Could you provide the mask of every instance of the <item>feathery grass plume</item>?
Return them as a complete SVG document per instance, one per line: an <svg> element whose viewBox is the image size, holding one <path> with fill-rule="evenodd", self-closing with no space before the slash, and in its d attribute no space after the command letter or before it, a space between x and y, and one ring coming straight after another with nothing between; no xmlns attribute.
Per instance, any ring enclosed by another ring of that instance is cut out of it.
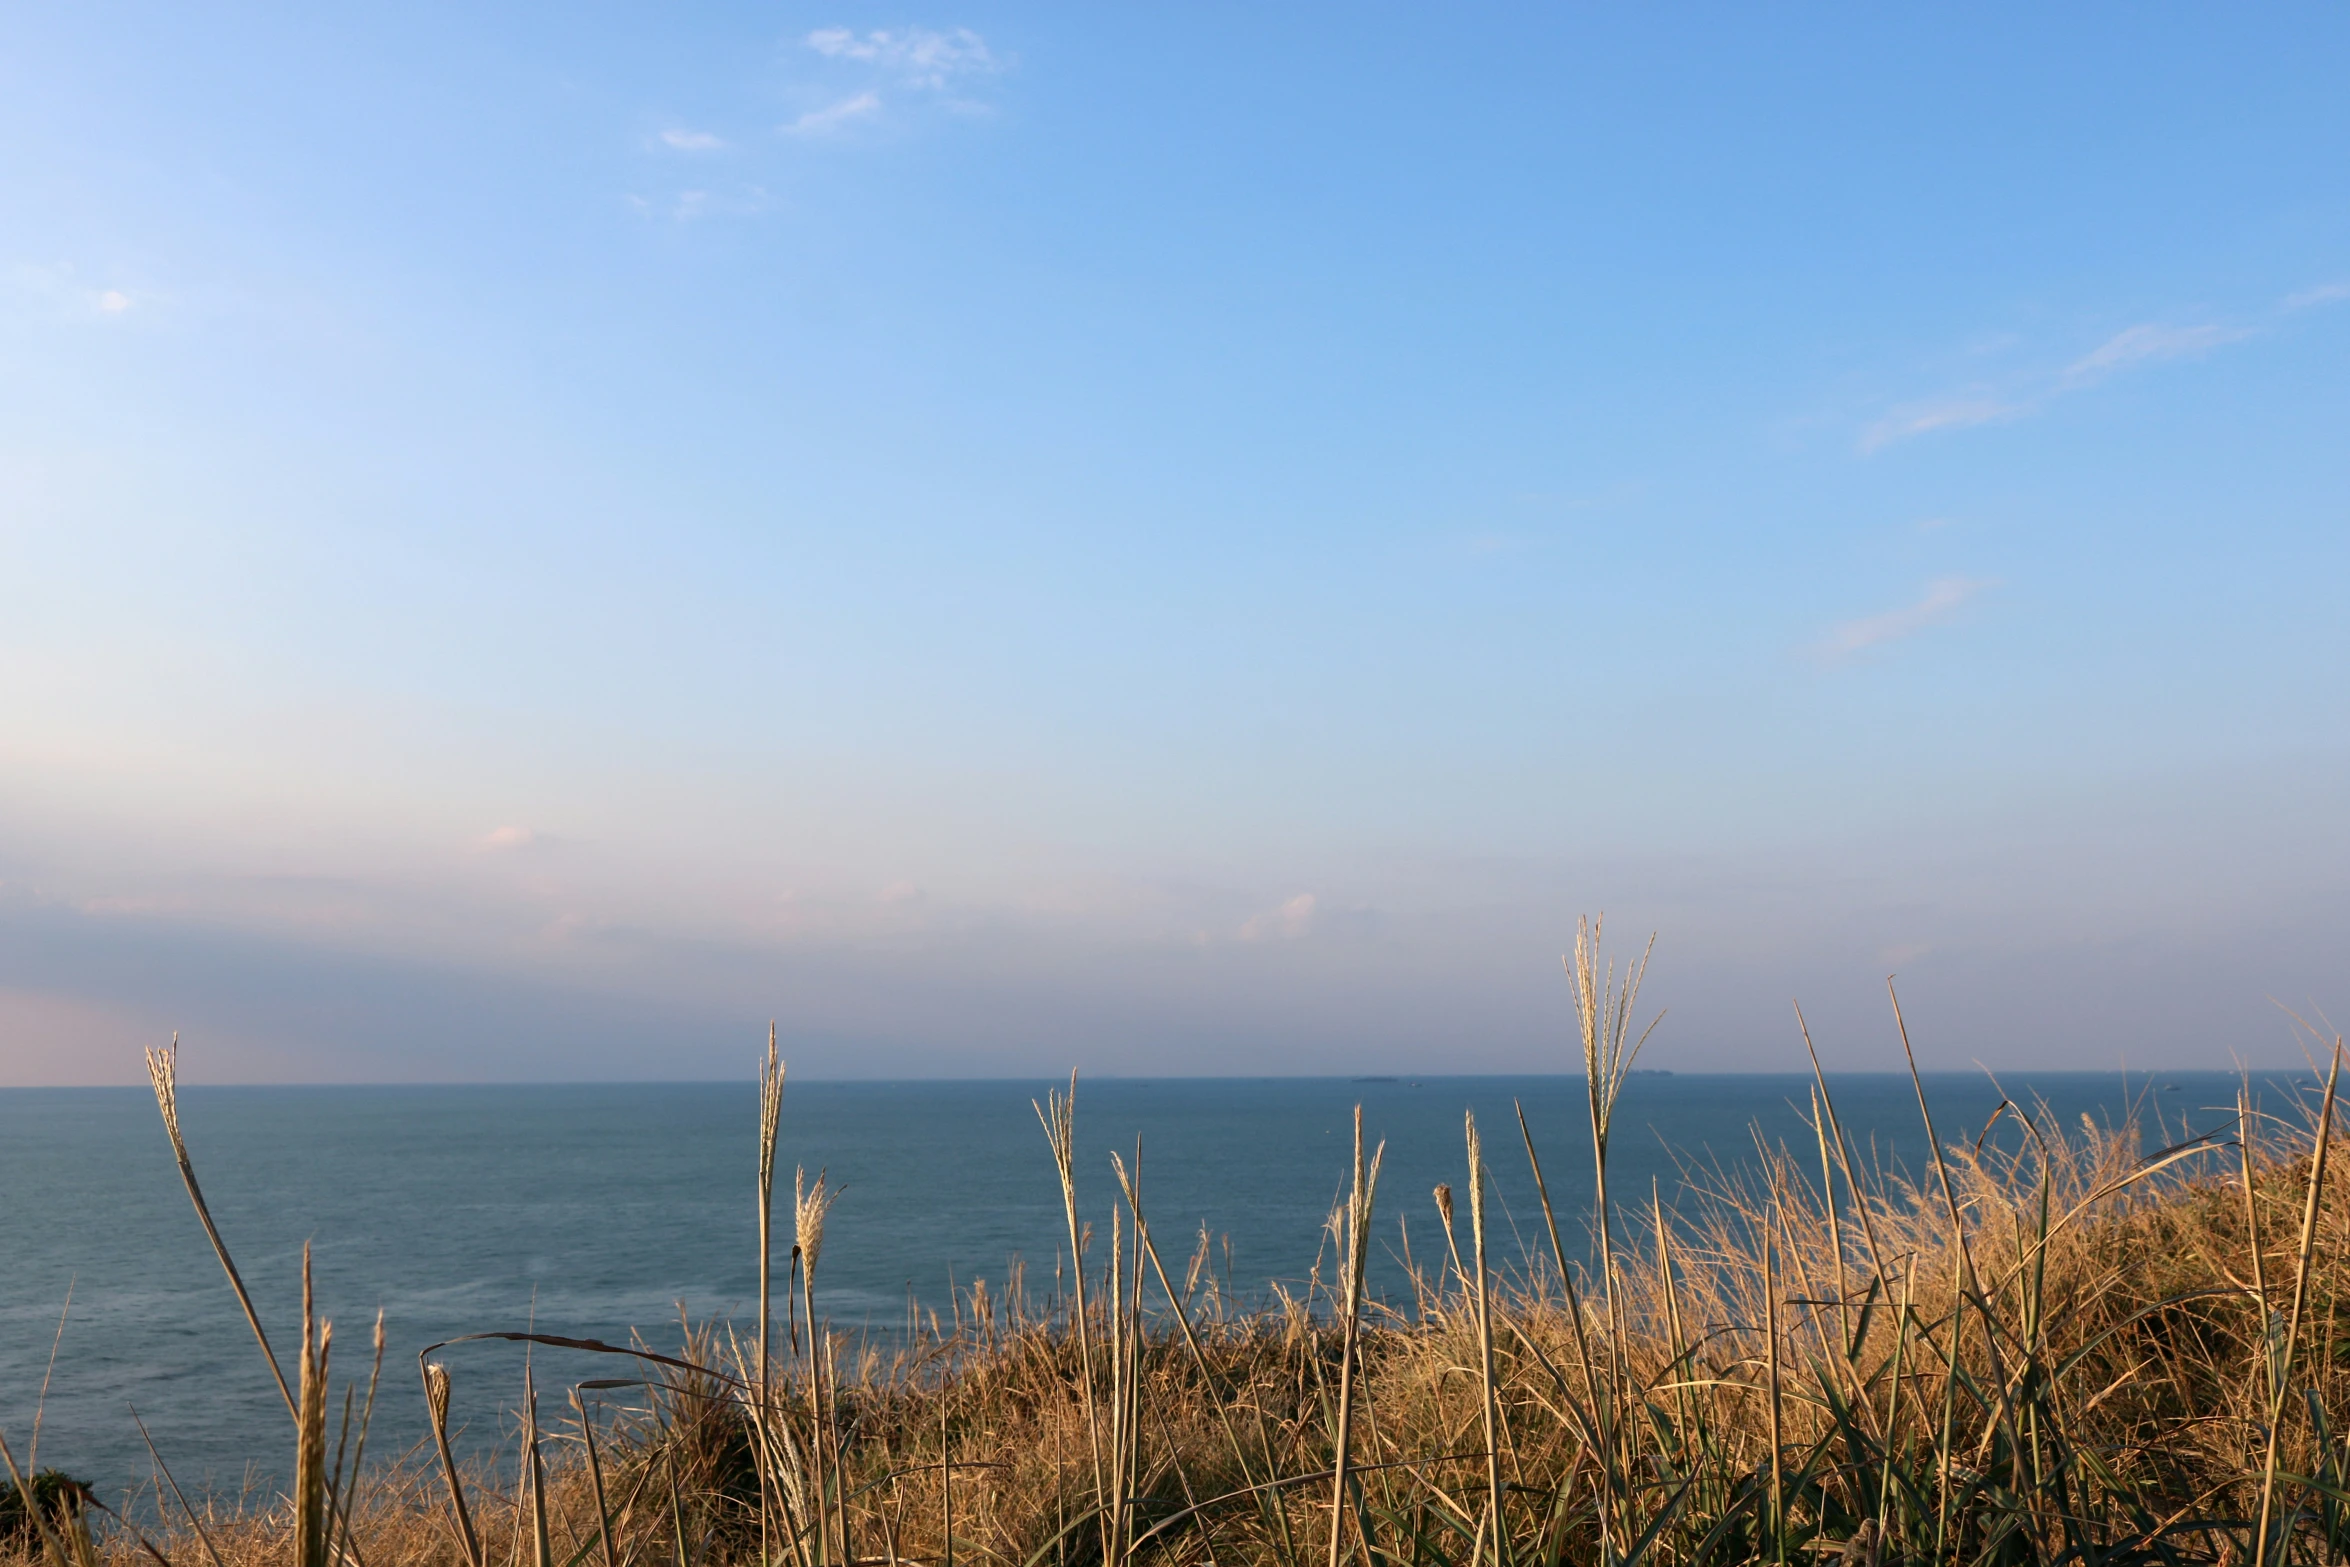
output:
<svg viewBox="0 0 2350 1567"><path fill-rule="evenodd" d="M1144 1261L1157 1262L1141 1200L1141 1146L1138 1140L1131 1169L1117 1153L1110 1155L1113 1172L1132 1219L1131 1232L1126 1230L1120 1208L1112 1205L1108 1291L1109 1354L1111 1370L1109 1468L1114 1487L1103 1545L1105 1567L1118 1567L1132 1556L1137 1543L1135 1503L1141 1482L1142 1428L1142 1368L1147 1335L1143 1309Z"/></svg>
<svg viewBox="0 0 2350 1567"><path fill-rule="evenodd" d="M329 1503L326 1472L325 1433L332 1324L315 1318L310 1249L305 1243L302 1267L303 1325L299 1367L300 1389L295 1485L293 1494L296 1567L327 1567Z"/></svg>
<svg viewBox="0 0 2350 1567"><path fill-rule="evenodd" d="M795 1172L795 1244L799 1253L804 1277L813 1275L819 1261L827 1214L846 1186L827 1190L825 1170L821 1170L812 1185L806 1181L804 1167L796 1167Z"/></svg>
<svg viewBox="0 0 2350 1567"><path fill-rule="evenodd" d="M834 1419L833 1346L829 1325L818 1322L813 1300L813 1282L822 1247L826 1216L844 1188L827 1190L825 1172L821 1170L812 1185L806 1181L804 1167L795 1167L795 1253L799 1261L803 1305L808 1323L809 1451L814 1456L813 1519L817 1561L828 1562L828 1519L840 1530L831 1539L839 1545L844 1565L851 1561L847 1534L847 1510L839 1464L838 1435Z"/></svg>
<svg viewBox="0 0 2350 1567"><path fill-rule="evenodd" d="M300 1417L295 1398L275 1357L245 1285L219 1233L200 1189L181 1131L176 1102L176 1065L179 1039L175 1031L169 1047L144 1051L149 1075L181 1178L217 1259L221 1263L289 1412L299 1424Z"/></svg>
<svg viewBox="0 0 2350 1567"><path fill-rule="evenodd" d="M1467 1289L1467 1276L1461 1258L1454 1231L1454 1196L1452 1188L1448 1183L1439 1183L1433 1189L1432 1196L1439 1215L1447 1245L1447 1252L1452 1273L1465 1293ZM1446 1293L1446 1289L1440 1288L1439 1295Z"/></svg>
<svg viewBox="0 0 2350 1567"><path fill-rule="evenodd" d="M438 1362L422 1363L422 1375L432 1435L443 1472L458 1538L468 1567L488 1567L466 1502L463 1481L454 1456L448 1430L451 1392L450 1375L445 1365Z"/></svg>
<svg viewBox="0 0 2350 1567"><path fill-rule="evenodd" d="M1097 1380L1086 1291L1085 1227L1080 1219L1074 1172L1074 1100L1078 1075L1073 1069L1066 1095L1049 1090L1045 1104L1032 1104L1047 1137L1061 1192L1069 1245L1069 1262L1074 1318L1080 1355L1079 1380L1094 1481L1094 1507L1101 1538L1106 1542L1110 1534L1109 1493L1096 1391Z"/></svg>
<svg viewBox="0 0 2350 1567"><path fill-rule="evenodd" d="M1607 1333L1606 1396L1593 1399L1604 1487L1602 1533L1616 1520L1607 1513L1620 1502L1638 1462L1637 1449L1642 1426L1638 1401L1627 1386L1627 1368L1623 1353L1628 1333L1621 1302L1622 1283L1616 1258L1609 1179L1609 1154L1616 1108L1639 1051L1662 1019L1661 1011L1636 1038L1631 1031L1640 988L1657 939L1653 933L1638 959L1626 965L1620 977L1614 960L1602 957L1604 915L1581 918L1569 967L1574 985L1593 1154L1595 1221ZM1588 1338L1579 1338L1579 1352L1590 1366Z"/></svg>
<svg viewBox="0 0 2350 1567"><path fill-rule="evenodd" d="M771 1020L765 1058L761 1064L758 1169L759 1308L758 1369L757 1382L764 1401L771 1374L770 1340L771 1328L772 1193L785 1066L778 1053L776 1026Z"/></svg>
<svg viewBox="0 0 2350 1567"><path fill-rule="evenodd" d="M1199 1226L1194 1250L1186 1266L1182 1298L1186 1305L1194 1299L1202 1284L1203 1276L1212 1291L1214 1280L1210 1260L1212 1240L1207 1223L1203 1220Z"/></svg>
<svg viewBox="0 0 2350 1567"><path fill-rule="evenodd" d="M1339 1567L1342 1551L1343 1522L1347 1507L1352 1438L1368 1244L1376 1184L1385 1146L1383 1141L1365 1163L1361 1107L1359 1102L1354 1108L1352 1182L1344 1210L1344 1284L1340 1373L1334 1439L1332 1511L1327 1567ZM1366 1567L1374 1562L1372 1543L1366 1535L1363 1541Z"/></svg>
<svg viewBox="0 0 2350 1567"><path fill-rule="evenodd" d="M1595 1168L1595 1208L1612 1344L1621 1344L1624 1327L1616 1303L1617 1281L1607 1176L1609 1146L1615 1109L1638 1052L1664 1016L1660 1011L1636 1039L1630 1034L1637 997L1657 937L1652 934L1638 961L1627 965L1619 981L1614 960L1602 961L1603 915L1580 920L1571 962L1585 1071ZM1621 1363L1611 1363L1615 1376L1621 1380Z"/></svg>

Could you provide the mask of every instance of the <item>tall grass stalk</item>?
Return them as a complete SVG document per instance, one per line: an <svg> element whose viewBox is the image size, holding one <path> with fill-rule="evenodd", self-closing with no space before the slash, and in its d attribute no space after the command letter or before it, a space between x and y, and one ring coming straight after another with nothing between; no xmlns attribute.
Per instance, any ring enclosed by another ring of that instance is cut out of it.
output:
<svg viewBox="0 0 2350 1567"><path fill-rule="evenodd" d="M526 1361L523 1398L525 1470L524 1479L528 1496L532 1567L553 1567L549 1502L543 1452L541 1444L534 1368Z"/></svg>
<svg viewBox="0 0 2350 1567"><path fill-rule="evenodd" d="M2271 1525L2278 1475L2279 1447L2309 1283L2342 1058L2342 1041L2337 1038L2332 1049L2309 1172L2286 1330L2275 1364L2261 1476L2260 1504L2254 1544L2254 1567L2264 1567L2271 1547Z"/></svg>
<svg viewBox="0 0 2350 1567"><path fill-rule="evenodd" d="M1369 1235L1378 1173L1386 1149L1383 1141L1365 1163L1361 1104L1354 1108L1352 1178L1345 1214L1344 1290L1341 1317L1342 1342L1333 1453L1332 1513L1327 1556L1328 1567L1339 1567L1342 1556L1344 1520L1349 1511L1349 1465L1352 1453L1354 1409ZM1366 1567L1371 1564L1371 1541L1364 1543Z"/></svg>
<svg viewBox="0 0 2350 1567"><path fill-rule="evenodd" d="M378 1309L373 1327L371 1367L361 1416L357 1443L352 1453L350 1466L346 1471L339 1450L330 1483L335 1512L330 1522L339 1531L330 1554L338 1561L355 1561L351 1545L353 1501L357 1488L357 1479L364 1466L367 1441L372 1424L387 1341L383 1308Z"/></svg>
<svg viewBox="0 0 2350 1567"><path fill-rule="evenodd" d="M758 1309L757 1384L763 1406L773 1376L770 1343L772 1320L771 1290L773 1186L785 1065L779 1055L776 1028L771 1021L765 1056L761 1064L757 1179L758 1255Z"/></svg>
<svg viewBox="0 0 2350 1567"><path fill-rule="evenodd" d="M181 1179L208 1239L269 1366L273 1378L290 1415L301 1421L295 1395L288 1385L244 1283L210 1213L194 1171L180 1127L176 1094L176 1072L179 1044L176 1032L169 1046L145 1051L146 1065Z"/></svg>
<svg viewBox="0 0 2350 1567"><path fill-rule="evenodd" d="M449 1436L449 1421L451 1392L450 1375L445 1365L435 1362L422 1364L429 1425L443 1473L457 1537L463 1551L465 1567L487 1567L486 1558L466 1502L464 1483Z"/></svg>
<svg viewBox="0 0 2350 1567"><path fill-rule="evenodd" d="M780 1483L773 1469L778 1435L773 1429L774 1369L771 1347L772 1319L773 1189L785 1065L779 1054L776 1024L771 1019L765 1053L759 1072L760 1101L757 1158L758 1297L756 1364L753 1393L757 1476L762 1490L760 1559L763 1564L773 1558L774 1542L768 1530L776 1509L767 1494Z"/></svg>
<svg viewBox="0 0 2350 1567"><path fill-rule="evenodd" d="M1588 918L1579 923L1572 963L1589 1109L1595 1172L1595 1213L1612 1346L1621 1346L1623 1327L1617 1299L1611 1204L1608 1189L1608 1153L1616 1105L1641 1046L1663 1017L1661 1012L1635 1040L1630 1032L1637 995L1656 941L1653 935L1637 962L1628 965L1619 982L1612 959L1602 966L1602 918ZM1619 1381L1623 1367L1617 1362L1610 1368Z"/></svg>
<svg viewBox="0 0 2350 1567"><path fill-rule="evenodd" d="M296 1567L327 1567L329 1505L325 1452L325 1433L332 1324L317 1320L314 1303L310 1248L305 1243L302 1264L302 1333L299 1362L300 1403L298 1407L293 1529Z"/></svg>
<svg viewBox="0 0 2350 1567"><path fill-rule="evenodd" d="M1107 1289L1108 1351L1110 1374L1108 1433L1110 1492L1104 1500L1105 1515L1100 1547L1105 1567L1118 1567L1124 1558L1123 1542L1127 1531L1129 1488L1126 1479L1131 1432L1128 1427L1128 1321L1124 1300L1124 1252L1121 1210L1113 1206L1111 1215Z"/></svg>
<svg viewBox="0 0 2350 1567"><path fill-rule="evenodd" d="M1889 1287L1888 1261L1879 1243L1874 1222L1875 1205L1854 1170L1849 1143L1836 1110L1834 1100L1799 1003L1793 1009L1822 1109L1826 1116L1830 1138L1849 1201L1859 1217L1876 1287ZM1823 1192L1833 1202L1832 1192Z"/></svg>
<svg viewBox="0 0 2350 1567"><path fill-rule="evenodd" d="M1079 1386L1093 1475L1093 1507L1102 1541L1110 1539L1111 1527L1099 1412L1096 1405L1097 1376L1094 1364L1091 1323L1086 1294L1085 1231L1081 1220L1075 1181L1074 1108L1077 1073L1072 1071L1067 1093L1048 1092L1045 1105L1032 1104L1045 1131L1058 1182L1067 1229L1069 1273L1079 1353Z"/></svg>
<svg viewBox="0 0 2350 1567"><path fill-rule="evenodd" d="M1473 1111L1464 1120L1475 1266L1474 1299L1481 1413L1484 1433L1484 1455L1487 1478L1487 1534L1491 1542L1493 1567L1508 1567L1508 1544L1501 1439L1501 1411L1496 1379L1486 1216L1486 1172Z"/></svg>
<svg viewBox="0 0 2350 1567"><path fill-rule="evenodd" d="M1769 1447L1767 1457L1770 1511L1769 1530L1774 1561L1786 1562L1786 1540L1784 1399L1781 1360L1780 1281L1776 1265L1778 1253L1778 1216L1775 1211L1762 1229L1760 1245L1764 1305Z"/></svg>
<svg viewBox="0 0 2350 1567"><path fill-rule="evenodd" d="M1637 1402L1626 1385L1625 1332L1609 1184L1609 1153L1617 1105L1640 1050L1663 1016L1660 1012L1636 1038L1631 1031L1639 990L1656 942L1653 934L1637 961L1627 965L1619 978L1614 960L1602 960L1604 916L1580 919L1570 963L1585 1079L1594 1169L1594 1223L1599 1247L1600 1283L1606 1318L1607 1373L1604 1399L1595 1393L1592 1404L1606 1499L1620 1505L1636 1463L1640 1431ZM1600 1532L1605 1539L1614 1520L1604 1501ZM1578 1333L1578 1351L1588 1367L1590 1360L1588 1339ZM1570 1273L1560 1255L1562 1279Z"/></svg>
<svg viewBox="0 0 2350 1567"><path fill-rule="evenodd" d="M808 1436L804 1446L811 1468L811 1504L816 1562L831 1563L830 1549L837 1544L843 1564L852 1561L832 1406L833 1342L829 1324L820 1322L815 1309L814 1284L828 1213L840 1193L837 1188L827 1192L826 1172L821 1169L812 1186L806 1182L804 1168L795 1168L795 1255L798 1259L802 1304L807 1325L807 1390Z"/></svg>

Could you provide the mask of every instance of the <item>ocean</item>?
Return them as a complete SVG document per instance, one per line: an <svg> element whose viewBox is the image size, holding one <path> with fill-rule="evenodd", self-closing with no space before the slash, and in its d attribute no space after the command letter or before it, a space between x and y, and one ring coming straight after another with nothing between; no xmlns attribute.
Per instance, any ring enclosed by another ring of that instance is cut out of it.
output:
<svg viewBox="0 0 2350 1567"><path fill-rule="evenodd" d="M416 1351L467 1331L526 1328L675 1347L679 1318L749 1320L756 1308L755 1085L729 1084L181 1089L182 1124L204 1192L291 1378L298 1339L300 1248L312 1244L319 1310L337 1323L335 1370L364 1377L369 1325L382 1307L390 1343L371 1453L392 1454L424 1435ZM290 1458L290 1422L179 1182L151 1095L131 1089L0 1089L0 1431L23 1460L46 1375L39 1456L118 1498L152 1470L130 1411L135 1407L182 1486L221 1492L273 1485ZM1349 1168L1352 1107L1388 1149L1378 1191L1373 1291L1397 1295L1405 1237L1423 1260L1440 1244L1430 1191L1445 1181L1465 1194L1462 1114L1479 1118L1505 1261L1530 1254L1543 1227L1515 1114L1521 1105L1563 1221L1582 1227L1591 1194L1589 1126L1580 1076L1399 1079L1083 1080L1077 1090L1080 1200L1104 1237L1116 1189L1109 1154L1139 1157L1144 1208L1170 1270L1190 1255L1201 1225L1218 1238L1213 1266L1244 1299L1308 1273ZM1000 1295L1011 1259L1024 1259L1030 1291L1049 1296L1065 1242L1057 1184L1032 1104L1056 1084L1023 1081L792 1082L785 1088L778 1187L778 1264L788 1250L791 1171L798 1164L846 1188L829 1218L817 1285L820 1310L839 1326L885 1333L983 1275ZM1758 1136L1812 1153L1808 1077L1658 1074L1632 1078L1617 1122L1610 1177L1619 1204L1751 1163ZM2071 1127L2141 1106L2150 1145L2229 1121L2238 1079L2221 1073L2010 1075L2003 1089ZM1919 1171L1927 1148L1910 1079L1892 1074L1831 1077L1845 1129L1868 1159ZM520 1347L481 1343L448 1350L461 1417L478 1436L495 1434L520 1385ZM1976 1137L2002 1096L1983 1073L1929 1075L1928 1098L1945 1141ZM2300 1079L2269 1075L2258 1086L2280 1110ZM602 1361L572 1375L613 1375Z"/></svg>

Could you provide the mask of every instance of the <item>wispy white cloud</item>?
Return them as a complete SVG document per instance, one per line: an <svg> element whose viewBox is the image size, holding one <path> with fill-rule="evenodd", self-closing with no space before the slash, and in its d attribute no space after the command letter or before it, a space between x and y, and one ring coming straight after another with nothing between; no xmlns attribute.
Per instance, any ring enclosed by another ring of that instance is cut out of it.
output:
<svg viewBox="0 0 2350 1567"><path fill-rule="evenodd" d="M880 95L869 90L822 108L807 112L782 128L787 135L821 135L834 133L852 124L878 114L883 106Z"/></svg>
<svg viewBox="0 0 2350 1567"><path fill-rule="evenodd" d="M2029 405L1982 394L1964 394L1900 406L1887 413L1863 432L1859 448L1865 453L1933 431L1972 427L2016 418L2030 411Z"/></svg>
<svg viewBox="0 0 2350 1567"><path fill-rule="evenodd" d="M1317 921L1318 901L1315 893L1305 892L1292 897L1275 907L1252 916L1240 926L1236 936L1243 941L1258 941L1299 938L1312 932Z"/></svg>
<svg viewBox="0 0 2350 1567"><path fill-rule="evenodd" d="M724 139L712 133L681 128L668 128L659 133L659 141L673 150L689 152L706 152L720 150L728 146Z"/></svg>
<svg viewBox="0 0 2350 1567"><path fill-rule="evenodd" d="M979 34L965 27L942 31L919 27L876 30L861 34L843 26L813 30L805 39L806 46L823 56L875 66L908 86L943 91L955 78L994 73L1004 64Z"/></svg>
<svg viewBox="0 0 2350 1567"><path fill-rule="evenodd" d="M777 129L785 135L812 137L835 133L885 114L885 92L890 103L903 104L908 94L939 112L965 117L986 117L995 111L973 92L980 82L1010 67L1011 61L970 28L939 29L916 27L863 31L837 25L809 32L802 40L807 49L840 67L851 79L864 78L859 89L814 107Z"/></svg>
<svg viewBox="0 0 2350 1567"><path fill-rule="evenodd" d="M2350 279L2316 286L2296 292L2282 301L2282 308L2289 312L2350 300Z"/></svg>
<svg viewBox="0 0 2350 1567"><path fill-rule="evenodd" d="M2185 325L2146 321L2121 330L2058 370L2022 378L2003 389L1978 388L1894 407L1864 428L1856 444L1864 455L1922 435L2010 421L2038 414L2059 397L2091 388L2115 376L2164 362L2197 357L2258 335L2256 327L2216 323Z"/></svg>
<svg viewBox="0 0 2350 1567"><path fill-rule="evenodd" d="M2066 368L2061 383L2066 389L2088 385L2119 372L2162 361L2199 356L2216 348L2254 336L2251 329L2210 324L2182 327L2158 323L2143 323L2120 331Z"/></svg>
<svg viewBox="0 0 2350 1567"><path fill-rule="evenodd" d="M1846 621L1830 629L1814 650L1824 663L1842 662L1868 649L1906 638L1951 619L1965 604L1996 584L1991 580L1950 577L1930 582L1920 600L1904 607Z"/></svg>

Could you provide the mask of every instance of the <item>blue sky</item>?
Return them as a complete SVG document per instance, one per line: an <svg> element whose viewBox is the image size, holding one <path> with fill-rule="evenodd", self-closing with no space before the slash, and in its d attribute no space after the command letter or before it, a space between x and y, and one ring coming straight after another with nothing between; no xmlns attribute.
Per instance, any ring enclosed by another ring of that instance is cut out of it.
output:
<svg viewBox="0 0 2350 1567"><path fill-rule="evenodd" d="M739 1075L769 1015L815 1074L1544 1070L1566 1065L1571 1005L1556 964L1578 913L1605 908L1619 941L1656 929L1660 1065L1786 1068L1799 996L1833 1061L1893 1065L1882 978L1897 970L1931 1063L2200 1065L2293 1058L2283 1003L2340 1009L2350 914L2350 643L2339 602L2350 557L2350 17L2337 7L1858 8L872 8L12 7L0 70L0 1082L128 1080L140 1044L182 1028L191 1077L307 1080Z"/></svg>

